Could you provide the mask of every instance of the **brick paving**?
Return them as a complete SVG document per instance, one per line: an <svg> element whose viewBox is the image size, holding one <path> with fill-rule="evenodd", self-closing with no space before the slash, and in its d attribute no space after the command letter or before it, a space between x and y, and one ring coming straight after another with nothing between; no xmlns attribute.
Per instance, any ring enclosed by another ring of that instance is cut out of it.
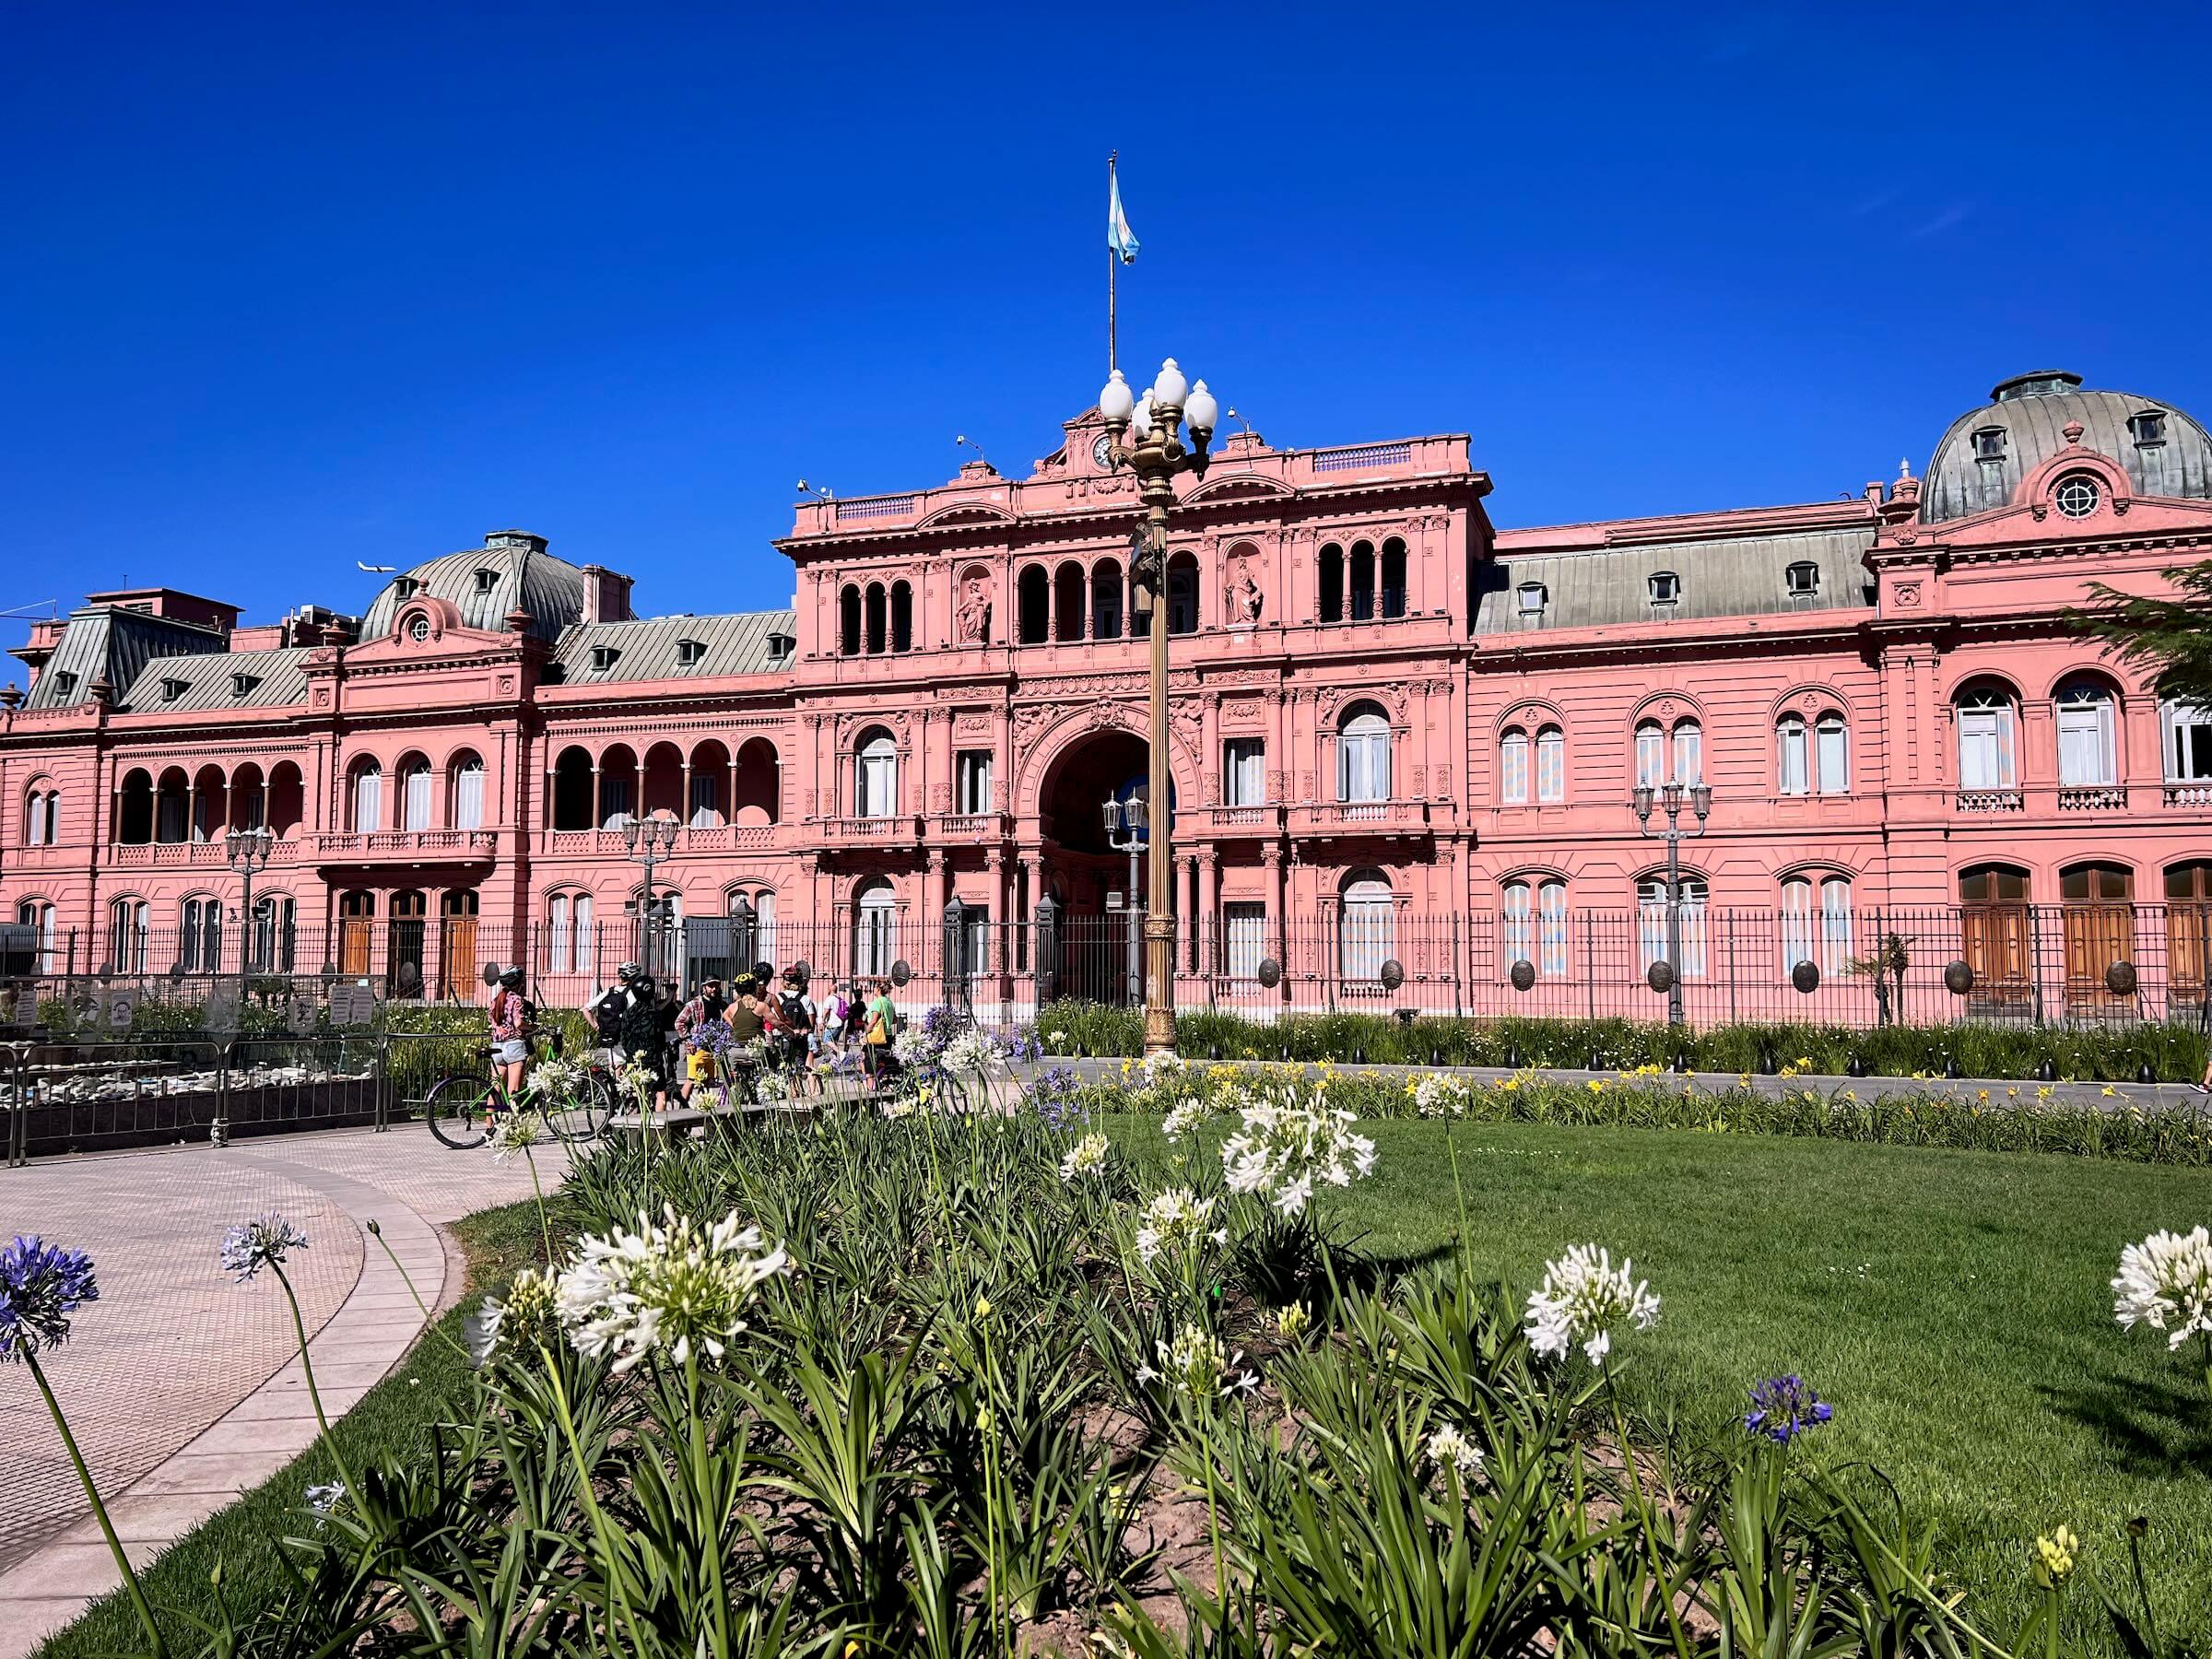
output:
<svg viewBox="0 0 2212 1659"><path fill-rule="evenodd" d="M407 1286L364 1227L375 1218L425 1300L435 1306L459 1296L438 1226L477 1209L530 1196L530 1172L520 1159L500 1166L487 1152L451 1153L415 1124L382 1134L349 1131L52 1160L0 1173L0 1230L38 1233L93 1254L101 1299L77 1313L71 1340L45 1366L133 1560L147 1558L304 1450L315 1433L287 1303L273 1278L234 1285L216 1259L221 1233L234 1222L275 1209L308 1235L311 1246L289 1263L327 1410L347 1409L403 1357L422 1324ZM26 1371L0 1369L0 1659L15 1659L119 1580L59 1441ZM559 1179L562 1148L537 1147L541 1180Z"/></svg>

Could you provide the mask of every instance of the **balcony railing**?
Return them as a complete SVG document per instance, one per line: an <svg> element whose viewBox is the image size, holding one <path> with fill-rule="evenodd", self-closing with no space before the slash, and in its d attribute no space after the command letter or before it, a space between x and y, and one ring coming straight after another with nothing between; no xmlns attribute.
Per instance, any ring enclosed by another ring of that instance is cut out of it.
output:
<svg viewBox="0 0 2212 1659"><path fill-rule="evenodd" d="M1997 813L2020 811L2023 806L2023 797L2018 790L1961 790L1955 795L1955 806L1958 811L1969 813Z"/></svg>
<svg viewBox="0 0 2212 1659"><path fill-rule="evenodd" d="M2163 805L2171 807L2212 807L2212 782L2168 782L2163 788Z"/></svg>
<svg viewBox="0 0 2212 1659"><path fill-rule="evenodd" d="M148 868L223 867L227 862L225 842L219 838L208 841L112 843L108 851L108 862L114 866ZM298 842L281 838L273 843L271 862L278 864L294 862L298 853Z"/></svg>
<svg viewBox="0 0 2212 1659"><path fill-rule="evenodd" d="M954 813L934 815L935 833L942 838L972 841L985 841L999 838L1006 832L1007 825L1003 816L994 812Z"/></svg>
<svg viewBox="0 0 2212 1659"><path fill-rule="evenodd" d="M821 832L831 841L849 844L887 844L921 840L920 822L912 815L902 814L880 817L840 818L822 820Z"/></svg>
<svg viewBox="0 0 2212 1659"><path fill-rule="evenodd" d="M1316 473L1367 470L1409 465L1412 458L1412 445L1406 442L1394 442L1316 451L1312 463Z"/></svg>
<svg viewBox="0 0 2212 1659"><path fill-rule="evenodd" d="M489 859L496 853L497 832L482 830L428 830L394 831L320 833L314 837L318 855L324 858L436 857Z"/></svg>
<svg viewBox="0 0 2212 1659"><path fill-rule="evenodd" d="M1220 806L1211 809L1212 827L1217 833L1242 830L1270 832L1279 829L1283 807L1273 804Z"/></svg>
<svg viewBox="0 0 2212 1659"><path fill-rule="evenodd" d="M2063 786L2058 793L2058 806L2063 811L2124 811L2127 806L2127 792L2124 786L2100 785L2097 786Z"/></svg>
<svg viewBox="0 0 2212 1659"><path fill-rule="evenodd" d="M1429 824L1430 804L1420 800L1393 799L1381 801L1304 803L1290 808L1290 828L1293 833L1326 833L1399 832L1425 830Z"/></svg>
<svg viewBox="0 0 2212 1659"><path fill-rule="evenodd" d="M836 518L840 524L910 516L916 509L918 499L914 494L840 500L836 503Z"/></svg>

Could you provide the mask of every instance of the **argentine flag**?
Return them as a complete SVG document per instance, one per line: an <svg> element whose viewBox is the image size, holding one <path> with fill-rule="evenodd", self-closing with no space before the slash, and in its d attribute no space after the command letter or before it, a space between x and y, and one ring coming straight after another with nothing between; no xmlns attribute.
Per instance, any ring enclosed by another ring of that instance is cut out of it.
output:
<svg viewBox="0 0 2212 1659"><path fill-rule="evenodd" d="M1110 201L1108 236L1109 246L1124 265L1134 263L1140 246L1125 218L1118 190L1118 175L1110 169Z"/></svg>

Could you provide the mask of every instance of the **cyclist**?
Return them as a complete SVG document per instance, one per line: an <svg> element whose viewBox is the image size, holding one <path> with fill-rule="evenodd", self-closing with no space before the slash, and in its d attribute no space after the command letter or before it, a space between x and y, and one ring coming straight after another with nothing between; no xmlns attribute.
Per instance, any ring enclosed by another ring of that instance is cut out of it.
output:
<svg viewBox="0 0 2212 1659"><path fill-rule="evenodd" d="M776 1002L776 1029L782 1065L787 1073L788 1096L794 1100L804 1097L812 1079L807 1064L818 1023L816 1005L806 994L806 981L794 968L786 968L782 976L782 991Z"/></svg>
<svg viewBox="0 0 2212 1659"><path fill-rule="evenodd" d="M697 995L686 1003L676 1018L675 1031L680 1049L686 1057L684 1092L687 1101L700 1084L713 1080L713 1053L705 1040L710 1034L704 1028L721 1024L725 1006L721 980L712 977L701 982Z"/></svg>
<svg viewBox="0 0 2212 1659"><path fill-rule="evenodd" d="M503 1102L510 1102L521 1095L529 1054L529 1035L535 1010L522 994L524 974L519 966L511 966L500 971L489 1008L493 1077L500 1088Z"/></svg>

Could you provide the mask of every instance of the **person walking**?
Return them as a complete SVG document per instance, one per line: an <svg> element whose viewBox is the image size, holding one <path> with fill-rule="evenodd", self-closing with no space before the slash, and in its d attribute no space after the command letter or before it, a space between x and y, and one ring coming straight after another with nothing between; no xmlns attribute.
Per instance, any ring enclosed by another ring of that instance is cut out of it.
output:
<svg viewBox="0 0 2212 1659"><path fill-rule="evenodd" d="M494 1078L500 1088L502 1106L510 1105L520 1096L529 1055L528 1036L535 1011L522 993L524 974L520 966L511 966L500 971L488 1010Z"/></svg>
<svg viewBox="0 0 2212 1659"><path fill-rule="evenodd" d="M808 1065L818 1022L817 1006L806 993L806 983L794 968L786 968L782 977L782 990L776 1001L776 1026L782 1053L782 1063L787 1074L787 1095L794 1102L804 1097L812 1079Z"/></svg>
<svg viewBox="0 0 2212 1659"><path fill-rule="evenodd" d="M865 1070L872 1087L877 1084L885 1070L894 1036L894 1024L897 1017L888 980L878 979L874 983L872 994L865 1006L862 1018L862 1043Z"/></svg>

